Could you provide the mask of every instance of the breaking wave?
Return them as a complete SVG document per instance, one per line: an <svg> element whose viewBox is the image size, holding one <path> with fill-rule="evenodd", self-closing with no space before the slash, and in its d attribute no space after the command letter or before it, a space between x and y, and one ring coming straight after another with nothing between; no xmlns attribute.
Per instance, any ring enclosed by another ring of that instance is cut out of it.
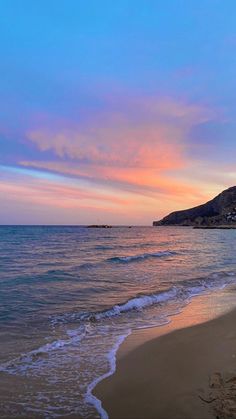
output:
<svg viewBox="0 0 236 419"><path fill-rule="evenodd" d="M187 303L192 297L200 295L208 291L212 291L223 288L228 285L236 282L236 272L220 272L218 273L214 273L205 278L201 278L197 279L180 282L166 290L159 291L149 294L143 294L135 296L124 302L115 305L105 310L97 312L70 313L64 314L53 319L54 324L62 322L79 321L85 321L96 322L105 319L113 318L134 311L140 312L144 309L155 305L159 305L163 306L169 302L174 301L181 303L179 304Z"/></svg>
<svg viewBox="0 0 236 419"><path fill-rule="evenodd" d="M108 261L113 262L127 263L135 261L139 261L150 258L158 258L170 256L175 255L178 253L171 251L158 251L160 252L151 253L147 253L136 255L129 256L125 256L117 257L119 256L109 258Z"/></svg>
<svg viewBox="0 0 236 419"><path fill-rule="evenodd" d="M6 372L14 374L20 370L22 374L27 370L28 366L36 362L42 360L46 356L55 351L62 350L68 346L74 345L78 345L83 339L86 335L86 326L73 331L67 331L68 337L67 339L59 339L46 344L36 349L29 351L28 353L22 354L18 357L4 363L0 364L0 372Z"/></svg>

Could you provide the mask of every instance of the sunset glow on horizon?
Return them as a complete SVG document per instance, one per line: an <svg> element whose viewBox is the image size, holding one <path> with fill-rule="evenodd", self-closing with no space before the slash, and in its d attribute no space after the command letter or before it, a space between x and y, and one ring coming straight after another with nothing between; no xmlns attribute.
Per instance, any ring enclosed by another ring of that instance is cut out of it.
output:
<svg viewBox="0 0 236 419"><path fill-rule="evenodd" d="M1 52L0 147L0 224L97 224L148 225L172 211L191 207L207 201L226 188L235 185L236 122L235 113L235 58L236 36L234 17L236 5L233 1L206 0L200 4L195 0L139 1L123 0L116 4L104 0L85 3L81 1L35 2L25 0L2 3L0 34Z"/></svg>

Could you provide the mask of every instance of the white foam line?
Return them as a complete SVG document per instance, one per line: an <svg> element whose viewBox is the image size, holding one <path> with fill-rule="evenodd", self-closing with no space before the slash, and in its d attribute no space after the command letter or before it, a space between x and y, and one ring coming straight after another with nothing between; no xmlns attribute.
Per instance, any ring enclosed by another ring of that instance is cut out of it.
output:
<svg viewBox="0 0 236 419"><path fill-rule="evenodd" d="M79 343L85 336L85 332L84 334L72 336L70 339L64 340L56 340L50 343L48 343L38 348L28 352L28 353L21 354L20 356L13 359L2 364L0 364L0 372L4 372L13 373L14 375L14 369L16 372L17 366L17 364L19 369L19 364L26 364L26 368L28 363L30 366L33 361L33 357L42 354L46 354L50 352L63 349L66 346Z"/></svg>
<svg viewBox="0 0 236 419"><path fill-rule="evenodd" d="M101 419L108 419L109 417L102 405L102 402L95 396L92 393L97 384L106 378L112 375L113 375L116 370L116 355L118 350L120 346L124 341L131 333L131 328L126 334L121 336L118 338L116 343L107 355L107 357L110 367L109 372L105 373L99 377L95 378L88 386L85 398L86 402L94 406L96 410L97 410L101 417Z"/></svg>
<svg viewBox="0 0 236 419"><path fill-rule="evenodd" d="M114 374L116 370L116 355L118 350L120 346L126 338L132 333L131 328L126 334L119 337L116 343L108 354L107 356L110 366L110 370L106 373L95 379L89 384L85 398L86 402L93 405L100 415L102 419L109 419L108 413L105 410L102 405L102 402L95 396L92 393L97 384L106 378ZM202 295L206 291L212 291L217 289L221 289L225 288L229 284L225 283L226 284L221 284L215 287L203 290L200 292L193 293L190 297L186 299L185 304L188 305L194 297ZM182 310L180 309L175 312L168 314L166 321L158 325L161 327L172 322L172 316L180 314ZM228 276L235 276L235 274L229 273ZM142 327L147 329L147 326Z"/></svg>

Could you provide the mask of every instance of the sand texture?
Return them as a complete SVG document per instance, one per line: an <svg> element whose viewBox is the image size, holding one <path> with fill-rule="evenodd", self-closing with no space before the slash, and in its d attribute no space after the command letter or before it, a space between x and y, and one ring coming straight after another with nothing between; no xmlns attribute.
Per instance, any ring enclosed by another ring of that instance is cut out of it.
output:
<svg viewBox="0 0 236 419"><path fill-rule="evenodd" d="M129 353L118 361L116 373L99 384L95 390L96 396L100 398L110 418L145 418L166 419L183 418L187 419L228 418L236 418L236 310L203 324L175 331L147 342Z"/></svg>

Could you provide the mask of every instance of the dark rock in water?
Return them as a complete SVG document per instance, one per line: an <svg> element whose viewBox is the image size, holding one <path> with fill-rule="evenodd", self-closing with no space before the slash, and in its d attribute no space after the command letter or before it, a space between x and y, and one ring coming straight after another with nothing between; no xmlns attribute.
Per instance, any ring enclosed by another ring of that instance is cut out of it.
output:
<svg viewBox="0 0 236 419"><path fill-rule="evenodd" d="M112 226L108 225L91 225L87 226L87 228L112 228Z"/></svg>
<svg viewBox="0 0 236 419"><path fill-rule="evenodd" d="M168 215L161 220L153 222L153 226L170 225L192 226L201 227L217 227L225 228L228 226L236 226L236 185L224 191L213 199L206 203L190 209L179 211L174 212Z"/></svg>

